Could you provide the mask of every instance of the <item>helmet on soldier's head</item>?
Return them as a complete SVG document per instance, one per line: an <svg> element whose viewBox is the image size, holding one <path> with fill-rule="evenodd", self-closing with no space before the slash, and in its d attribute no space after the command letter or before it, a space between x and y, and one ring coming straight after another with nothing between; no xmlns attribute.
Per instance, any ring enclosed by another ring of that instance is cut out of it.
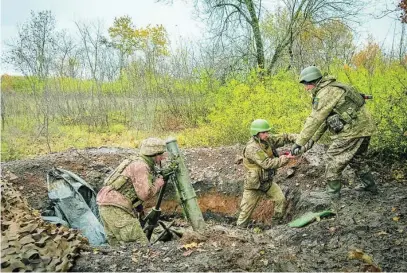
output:
<svg viewBox="0 0 407 273"><path fill-rule="evenodd" d="M269 123L266 120L262 119L256 119L251 123L250 132L252 136L254 136L258 134L260 132L267 132L271 130Z"/></svg>
<svg viewBox="0 0 407 273"><path fill-rule="evenodd" d="M315 66L310 66L308 67L307 67L301 71L299 81L301 83L308 83L316 80L322 77L322 74L320 70Z"/></svg>
<svg viewBox="0 0 407 273"><path fill-rule="evenodd" d="M148 138L144 140L143 140L141 144L140 151L141 154L144 155L149 156L153 156L164 153L166 150L166 145L165 141L158 138Z"/></svg>

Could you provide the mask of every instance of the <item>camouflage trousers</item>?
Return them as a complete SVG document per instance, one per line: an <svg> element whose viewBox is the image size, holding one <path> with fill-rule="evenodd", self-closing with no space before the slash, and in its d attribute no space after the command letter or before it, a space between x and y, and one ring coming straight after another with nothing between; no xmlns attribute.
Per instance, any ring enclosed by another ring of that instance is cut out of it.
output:
<svg viewBox="0 0 407 273"><path fill-rule="evenodd" d="M261 197L266 197L274 202L274 215L282 215L283 213L285 203L286 199L280 187L274 182L272 182L271 186L266 193L260 190L252 189L244 189L243 195L240 206L240 213L237 222L237 226L245 226L248 224L250 217L255 209L257 204Z"/></svg>
<svg viewBox="0 0 407 273"><path fill-rule="evenodd" d="M118 207L108 205L106 206L99 206L99 211L100 215L108 241L110 245L117 245L119 241L127 242L131 242L136 241L144 245L148 245L148 240L143 231L138 219L133 215L122 209Z"/></svg>
<svg viewBox="0 0 407 273"><path fill-rule="evenodd" d="M363 161L363 159L368 149L370 137L363 137L359 138L343 139L334 140L327 151L327 160L328 162L326 166L325 178L327 182L327 190L332 193L340 191L342 184L342 172L348 164L355 170L357 176L361 177L366 174L370 173L370 168L367 163Z"/></svg>

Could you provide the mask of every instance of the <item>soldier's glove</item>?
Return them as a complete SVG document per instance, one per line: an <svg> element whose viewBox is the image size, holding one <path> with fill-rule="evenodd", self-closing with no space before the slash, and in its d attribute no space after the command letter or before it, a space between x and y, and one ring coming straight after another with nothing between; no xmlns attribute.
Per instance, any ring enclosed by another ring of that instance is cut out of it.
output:
<svg viewBox="0 0 407 273"><path fill-rule="evenodd" d="M313 146L315 142L311 139L310 139L304 147L305 147L305 151L306 151L310 150Z"/></svg>
<svg viewBox="0 0 407 273"><path fill-rule="evenodd" d="M302 146L301 146L297 144L295 142L291 148L291 154L294 155L298 155L301 151Z"/></svg>
<svg viewBox="0 0 407 273"><path fill-rule="evenodd" d="M162 169L161 173L165 181L166 180L167 180L169 176L175 173L178 169L178 162L176 161L171 161L171 162L168 166L163 169Z"/></svg>

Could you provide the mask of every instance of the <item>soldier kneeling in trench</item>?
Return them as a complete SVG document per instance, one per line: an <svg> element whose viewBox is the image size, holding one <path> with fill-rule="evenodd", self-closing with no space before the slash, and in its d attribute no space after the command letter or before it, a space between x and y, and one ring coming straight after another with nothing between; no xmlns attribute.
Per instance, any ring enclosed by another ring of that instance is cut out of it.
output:
<svg viewBox="0 0 407 273"><path fill-rule="evenodd" d="M142 229L141 225L137 216L143 215L143 202L152 198L158 193L165 183L163 177L155 173L154 166L160 166L161 162L166 156L166 145L165 141L157 138L147 138L141 143L140 154L135 160L125 159L105 181L104 186L99 192L97 196L97 203L99 207L100 216L103 224L109 245L116 245L119 241L126 242L136 241L144 245L148 245L148 240Z"/></svg>
<svg viewBox="0 0 407 273"><path fill-rule="evenodd" d="M287 164L289 160L293 156L285 155L280 156L275 149L289 143L294 143L297 134L290 134L272 135L268 133L271 129L269 123L263 119L256 119L251 124L250 132L252 136L243 151L243 163L246 170L246 175L244 185L244 191L240 206L240 214L237 221L237 226L242 227L247 227L250 217L254 210L260 198L264 196L274 201L274 214L272 218L273 225L281 222L284 215L285 203L286 199L280 187L272 180L278 168Z"/></svg>

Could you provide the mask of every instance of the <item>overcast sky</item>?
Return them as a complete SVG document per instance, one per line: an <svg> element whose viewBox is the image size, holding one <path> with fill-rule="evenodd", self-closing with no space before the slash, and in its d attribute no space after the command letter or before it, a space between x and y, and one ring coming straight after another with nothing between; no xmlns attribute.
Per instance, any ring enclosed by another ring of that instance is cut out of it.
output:
<svg viewBox="0 0 407 273"><path fill-rule="evenodd" d="M129 15L132 19L136 27L144 27L150 24L154 25L161 24L166 28L172 42L180 38L195 40L202 36L202 32L204 28L203 24L194 20L193 8L191 4L192 0L175 0L172 5L166 5L162 3L157 3L153 0L37 0L1 0L1 44L3 49L5 42L16 35L18 25L23 23L30 19L30 11L32 10L36 12L44 10L51 10L56 19L58 29L66 29L69 31L75 31L75 21L87 21L91 22L95 20L100 19L104 22L106 30L113 22L114 18L125 15ZM394 19L386 18L378 20L364 20L364 24L358 29L360 34L359 44L363 44L368 34L373 35L374 39L381 45L390 46L393 40L395 25ZM371 4L364 12L368 9L373 12L378 5ZM383 3L383 1L391 2L396 0L372 0L372 2ZM262 0L269 5L277 0Z"/></svg>

